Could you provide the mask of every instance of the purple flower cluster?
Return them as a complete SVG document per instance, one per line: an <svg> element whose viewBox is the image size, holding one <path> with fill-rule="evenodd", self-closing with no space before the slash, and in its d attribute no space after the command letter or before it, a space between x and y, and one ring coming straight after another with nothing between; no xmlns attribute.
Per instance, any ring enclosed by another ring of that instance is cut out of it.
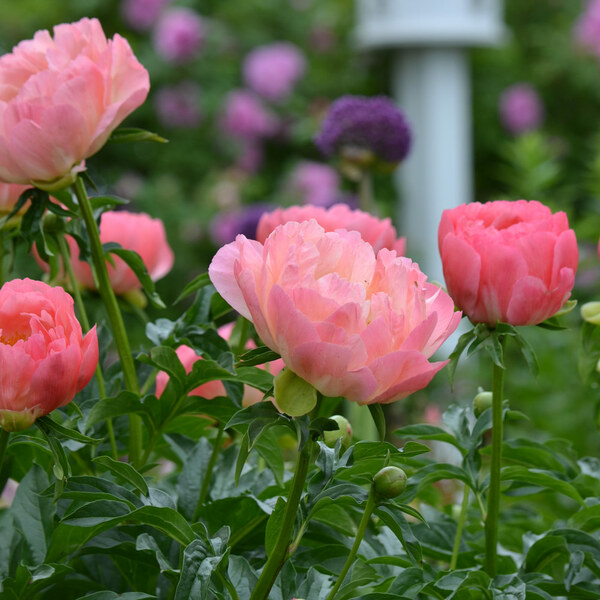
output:
<svg viewBox="0 0 600 600"><path fill-rule="evenodd" d="M331 157L344 148L349 148L369 151L382 161L390 163L398 163L407 156L411 143L411 130L403 113L386 96L368 97L347 95L340 98L333 102L325 118L315 143L325 156Z"/></svg>
<svg viewBox="0 0 600 600"><path fill-rule="evenodd" d="M201 17L193 10L186 8L172 8L164 13L157 24L154 37L154 43L156 51L166 61L177 63L182 63L194 58L204 41L205 37L205 26Z"/></svg>
<svg viewBox="0 0 600 600"><path fill-rule="evenodd" d="M582 47L591 52L600 58L600 0L591 0L575 26L574 33L576 42Z"/></svg>
<svg viewBox="0 0 600 600"><path fill-rule="evenodd" d="M330 206L338 201L340 196L339 185L339 176L336 170L325 164L309 161L302 161L296 165L290 174L289 179L289 188L293 195L298 197L303 204L310 204L318 206L326 207Z"/></svg>
<svg viewBox="0 0 600 600"><path fill-rule="evenodd" d="M227 213L219 213L213 220L211 227L211 236L216 245L222 246L235 240L236 236L240 234L244 235L250 239L255 239L258 223L264 212L273 210L273 207L265 204L252 204Z"/></svg>
<svg viewBox="0 0 600 600"><path fill-rule="evenodd" d="M253 140L273 135L277 128L277 122L273 114L266 108L255 94L248 90L238 89L230 92L226 98L224 110L222 117L222 127L224 131L235 137L247 140Z"/></svg>
<svg viewBox="0 0 600 600"><path fill-rule="evenodd" d="M194 127L198 126L202 118L202 114L199 107L200 101L200 88L194 81L187 80L172 86L164 86L157 91L154 98L154 103L158 118L162 125L166 127Z"/></svg>
<svg viewBox="0 0 600 600"><path fill-rule="evenodd" d="M163 8L169 0L124 0L121 4L121 13L126 23L133 29L139 31L144 31L150 29L158 18Z"/></svg>
<svg viewBox="0 0 600 600"><path fill-rule="evenodd" d="M529 131L535 130L541 125L544 115L544 109L540 97L534 88L530 85L526 83L521 83L508 87L501 95L499 108L500 118L505 128L510 132L517 135Z"/></svg>

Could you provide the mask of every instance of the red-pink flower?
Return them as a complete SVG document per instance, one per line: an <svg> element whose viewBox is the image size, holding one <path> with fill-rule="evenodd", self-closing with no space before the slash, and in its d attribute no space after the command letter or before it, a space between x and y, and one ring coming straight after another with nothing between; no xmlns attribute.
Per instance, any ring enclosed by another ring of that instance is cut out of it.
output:
<svg viewBox="0 0 600 600"><path fill-rule="evenodd" d="M136 108L145 101L149 88L148 73L135 57L127 41L119 35L108 41L98 20L85 18L76 23L59 25L54 28L54 37L46 30L38 31L32 39L21 42L12 52L0 57L0 181L25 184L33 182L48 189L61 187L72 182L77 173L85 168L83 160L97 152L104 144L112 131Z"/></svg>
<svg viewBox="0 0 600 600"><path fill-rule="evenodd" d="M499 321L515 325L531 325L539 323L555 314L570 297L578 261L577 241L564 212L552 214L549 208L536 201L519 200L467 204L443 212L439 228L438 241L448 291L460 309L475 323L486 323L493 326Z"/></svg>
<svg viewBox="0 0 600 600"><path fill-rule="evenodd" d="M218 250L209 268L210 278L220 294L235 309L254 323L257 333L266 345L280 354L286 366L327 396L343 396L362 404L392 402L426 386L446 362L432 363L428 360L457 326L461 315L455 312L452 299L439 287L426 282L426 277L410 259L396 256L396 252L383 249L376 256L371 245L363 240L358 232L342 229L328 233L314 220L299 222L289 222L275 229L263 244L240 235L235 241Z"/></svg>
<svg viewBox="0 0 600 600"><path fill-rule="evenodd" d="M161 220L152 218L148 215L143 213L132 213L125 211L108 211L102 214L100 224L100 238L103 244L111 242L120 244L123 248L137 252L140 256L151 278L156 281L166 275L172 267L174 262L174 255L167 241L165 229ZM123 294L136 289L140 289L141 285L137 277L128 265L119 257L111 255L114 266L107 262L107 267L111 285L116 294ZM79 249L74 239L67 235L67 239L71 254L71 264L77 281L86 288L95 289L95 284L90 267L87 263L79 260Z"/></svg>
<svg viewBox="0 0 600 600"><path fill-rule="evenodd" d="M94 373L98 360L98 345L95 327L84 336L80 325L74 314L72 297L59 287L52 287L42 282L26 279L15 279L4 284L0 290L0 426L9 432L27 428L39 417L69 403L77 392L85 387Z"/></svg>
<svg viewBox="0 0 600 600"><path fill-rule="evenodd" d="M31 187L31 186L15 184L9 184L0 182L0 216L6 215L12 211L18 200L20 195L27 189ZM22 208L20 212L26 211L27 205Z"/></svg>
<svg viewBox="0 0 600 600"><path fill-rule="evenodd" d="M334 231L338 229L346 229L350 231L358 231L363 239L374 247L375 254L383 248L396 251L398 255L405 255L405 238L396 238L396 231L389 218L379 219L365 212L358 210L352 210L347 204L337 204L328 209L316 206L295 206L285 209L280 208L270 213L265 213L259 222L256 237L259 242L263 243L274 229L278 226L291 221L300 222L315 219L319 225L327 231Z"/></svg>

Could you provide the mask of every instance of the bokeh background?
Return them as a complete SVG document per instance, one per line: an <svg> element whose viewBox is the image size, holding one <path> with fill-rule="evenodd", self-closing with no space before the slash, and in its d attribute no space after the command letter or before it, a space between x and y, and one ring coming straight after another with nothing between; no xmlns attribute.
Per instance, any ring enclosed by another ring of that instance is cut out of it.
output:
<svg viewBox="0 0 600 600"><path fill-rule="evenodd" d="M390 94L391 56L384 51L360 54L353 45L354 10L347 0L63 0L21 0L0 5L0 54L39 30L86 16L99 17L108 36L123 34L150 73L152 87L148 100L124 125L149 129L170 140L168 144L110 144L88 162L89 173L100 191L130 199L129 210L146 212L164 221L176 258L174 270L157 285L160 293L170 305L188 281L206 269L215 250L241 232L251 236L259 214L268 207L304 203L355 202L355 186L325 162L312 141L330 102L345 94ZM600 5L576 0L506 0L504 17L509 34L502 46L471 50L475 200L534 198L568 214L580 242L581 262L574 296L580 303L600 297L600 272L597 249L600 216ZM577 309L563 320L569 329L556 332L534 329L526 333L537 350L542 372L534 380L518 355L511 356L507 394L514 406L532 418L516 425L524 435L568 438L583 454L598 454L597 416L598 384L581 376L581 323ZM453 391L442 371L433 386L394 407L393 420L399 424L438 417L433 407L469 401L487 376L475 356L460 367ZM281 42L292 46L298 72L288 94L269 99L250 90L244 68L246 58L259 47ZM396 217L400 199L389 175L379 175L374 182L379 214ZM128 316L134 335L143 336L145 318L152 320L158 315L149 307L147 317L133 312ZM24 259L17 265L22 275L41 276L35 261ZM402 236L418 235L396 220L395 225ZM166 313L178 314L180 307L170 306ZM520 389L519 398L511 398L511 389Z"/></svg>

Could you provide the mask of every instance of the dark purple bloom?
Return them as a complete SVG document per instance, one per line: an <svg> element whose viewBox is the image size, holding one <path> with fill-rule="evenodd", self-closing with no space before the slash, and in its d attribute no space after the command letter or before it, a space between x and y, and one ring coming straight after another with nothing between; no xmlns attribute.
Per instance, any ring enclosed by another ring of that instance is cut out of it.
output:
<svg viewBox="0 0 600 600"><path fill-rule="evenodd" d="M544 113L544 109L539 96L535 89L530 85L526 83L520 83L509 87L501 95L499 108L501 121L506 129L513 134L519 134L536 129L542 124Z"/></svg>
<svg viewBox="0 0 600 600"><path fill-rule="evenodd" d="M165 60L176 63L182 63L194 58L205 40L205 26L201 17L193 9L182 8L173 8L165 12L159 21L155 30L154 41L156 52Z"/></svg>
<svg viewBox="0 0 600 600"><path fill-rule="evenodd" d="M217 245L224 245L235 240L236 236L240 234L244 235L250 239L256 239L256 232L258 223L264 212L273 210L272 206L264 204L252 204L227 213L219 213L213 220L211 226L211 237Z"/></svg>
<svg viewBox="0 0 600 600"><path fill-rule="evenodd" d="M331 157L345 147L370 152L384 162L397 163L405 158L410 148L411 140L411 131L404 115L389 98L382 96L373 97L353 96L343 96L332 103L322 125L321 130L315 140L317 146L325 156Z"/></svg>

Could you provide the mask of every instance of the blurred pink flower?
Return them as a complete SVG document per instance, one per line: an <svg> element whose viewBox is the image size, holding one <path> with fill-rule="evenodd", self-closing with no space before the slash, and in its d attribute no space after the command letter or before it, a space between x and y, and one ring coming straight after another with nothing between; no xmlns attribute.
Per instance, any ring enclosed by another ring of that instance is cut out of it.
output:
<svg viewBox="0 0 600 600"><path fill-rule="evenodd" d="M303 223L291 222L276 228L263 244L242 236L218 251L209 268L209 275L218 292L232 307L254 323L257 333L266 345L280 354L286 366L326 396L343 396L360 404L387 403L400 399L426 386L447 361L432 363L428 360L458 325L461 314L455 313L453 300L439 287L426 282L426 277L413 262L383 248L376 257L372 246L363 240L358 232L342 230L327 232L312 219Z"/></svg>
<svg viewBox="0 0 600 600"><path fill-rule="evenodd" d="M4 216L12 211L18 200L20 195L27 189L32 187L30 185L8 184L0 182L0 217ZM27 204L19 211L24 212L27 208Z"/></svg>
<svg viewBox="0 0 600 600"><path fill-rule="evenodd" d="M290 174L289 179L289 188L294 195L299 197L303 204L309 204L326 207L332 205L340 197L339 187L340 179L337 171L333 168L326 164L309 161L302 161L296 165Z"/></svg>
<svg viewBox="0 0 600 600"><path fill-rule="evenodd" d="M505 89L501 96L499 105L500 117L503 125L510 133L519 134L539 128L543 122L544 114L544 108L541 100L536 90L530 85L526 83L519 83Z"/></svg>
<svg viewBox="0 0 600 600"><path fill-rule="evenodd" d="M133 29L137 31L144 31L150 29L158 18L162 9L170 0L122 0L120 7L122 16L125 22Z"/></svg>
<svg viewBox="0 0 600 600"><path fill-rule="evenodd" d="M203 19L193 10L188 8L173 8L164 12L157 24L154 34L154 43L156 51L164 60L176 63L183 63L194 58L203 44L205 37L205 27Z"/></svg>
<svg viewBox="0 0 600 600"><path fill-rule="evenodd" d="M266 108L255 94L248 90L232 90L226 97L224 110L221 123L224 131L238 138L253 140L257 138L269 137L277 131L277 122L275 116Z"/></svg>
<svg viewBox="0 0 600 600"><path fill-rule="evenodd" d="M202 115L199 104L200 100L200 88L194 81L184 81L172 86L164 86L157 91L154 98L154 103L156 110L158 119L164 127L183 128L193 128L198 126L202 119Z"/></svg>
<svg viewBox="0 0 600 600"><path fill-rule="evenodd" d="M244 60L243 69L245 83L254 91L268 100L279 101L289 96L298 80L303 76L306 68L306 60L299 48L289 42L278 42L256 48L249 53Z"/></svg>

